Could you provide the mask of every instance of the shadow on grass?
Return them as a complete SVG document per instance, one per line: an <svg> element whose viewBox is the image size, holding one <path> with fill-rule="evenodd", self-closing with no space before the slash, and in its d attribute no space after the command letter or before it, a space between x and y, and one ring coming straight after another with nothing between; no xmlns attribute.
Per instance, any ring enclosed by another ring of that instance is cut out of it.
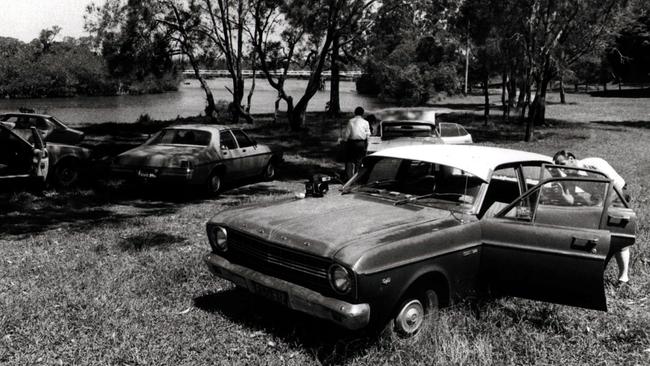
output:
<svg viewBox="0 0 650 366"><path fill-rule="evenodd" d="M137 252L157 247L158 248L164 249L173 244L185 242L187 240L185 237L158 232L145 232L139 234L133 235L122 240L118 244L119 248L125 251Z"/></svg>
<svg viewBox="0 0 650 366"><path fill-rule="evenodd" d="M618 127L627 127L645 129L650 129L650 121L644 121L638 120L640 121L594 121L591 123L602 125L606 125Z"/></svg>
<svg viewBox="0 0 650 366"><path fill-rule="evenodd" d="M619 90L615 89L611 90L590 92L589 95L593 97L616 98L650 98L650 88L636 88L634 89L627 89Z"/></svg>
<svg viewBox="0 0 650 366"><path fill-rule="evenodd" d="M219 313L233 321L244 325L249 328L270 333L285 340L289 344L296 344L305 349L316 357L321 364L342 364L347 360L359 355L372 344L376 343L376 339L337 326L329 322L295 311L291 310L241 289L235 289L199 296L194 299L194 304L197 308L212 313Z"/></svg>

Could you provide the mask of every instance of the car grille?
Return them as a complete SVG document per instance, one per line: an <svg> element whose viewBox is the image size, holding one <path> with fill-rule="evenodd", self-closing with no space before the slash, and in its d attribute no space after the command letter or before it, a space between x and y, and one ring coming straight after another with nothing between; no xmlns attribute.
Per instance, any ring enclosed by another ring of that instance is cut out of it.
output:
<svg viewBox="0 0 650 366"><path fill-rule="evenodd" d="M330 260L285 248L229 228L228 237L228 248L227 256L229 260L260 272L327 294L332 292L327 276L327 272L331 264Z"/></svg>

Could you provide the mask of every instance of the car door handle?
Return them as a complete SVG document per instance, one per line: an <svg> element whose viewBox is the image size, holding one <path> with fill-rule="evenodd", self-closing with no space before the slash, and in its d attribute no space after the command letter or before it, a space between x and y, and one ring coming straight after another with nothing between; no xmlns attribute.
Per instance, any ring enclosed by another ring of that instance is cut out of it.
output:
<svg viewBox="0 0 650 366"><path fill-rule="evenodd" d="M597 245L599 240L597 237L592 237L576 235L573 235L572 238L571 248L576 249L589 251L594 249Z"/></svg>
<svg viewBox="0 0 650 366"><path fill-rule="evenodd" d="M631 217L630 215L615 213L609 213L608 216L607 224L611 226L624 226L630 221Z"/></svg>

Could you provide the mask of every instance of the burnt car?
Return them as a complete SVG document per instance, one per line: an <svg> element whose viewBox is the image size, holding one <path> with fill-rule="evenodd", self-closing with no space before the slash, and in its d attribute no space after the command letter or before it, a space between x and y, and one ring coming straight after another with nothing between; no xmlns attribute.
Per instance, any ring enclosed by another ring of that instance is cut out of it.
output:
<svg viewBox="0 0 650 366"><path fill-rule="evenodd" d="M471 135L466 131L464 127L456 123L442 122L436 122L436 111L430 110L415 110L389 109L376 112L380 122L375 128L374 133L368 140L368 154L373 153L388 148L411 145L434 144L469 144L473 143Z"/></svg>
<svg viewBox="0 0 650 366"><path fill-rule="evenodd" d="M44 142L41 134L35 126L28 129L10 129L0 123L0 178L4 180L20 178L25 178L45 182L46 180L59 187L65 188L76 184L87 167L91 154L90 150L77 146Z"/></svg>
<svg viewBox="0 0 650 366"><path fill-rule="evenodd" d="M636 216L623 196L604 175L596 171L555 166L548 156L515 150L469 145L423 145L388 149L364 158L361 170L343 186L340 194L247 206L223 211L207 222L207 232L212 251L205 255L206 264L214 274L254 293L274 300L290 308L328 320L350 329L385 327L404 337L416 335L427 323L427 313L468 298L508 295L605 311L604 269L612 254L635 241ZM584 198L569 203L557 189L571 187Z"/></svg>
<svg viewBox="0 0 650 366"><path fill-rule="evenodd" d="M203 186L209 193L216 193L221 190L223 181L258 176L268 180L274 178L278 164L282 162L282 152L258 143L241 129L215 125L180 125L163 129L143 144L116 156L111 165L111 172L116 175L149 183L161 182L174 183L184 183Z"/></svg>
<svg viewBox="0 0 650 366"><path fill-rule="evenodd" d="M10 129L29 131L31 127L37 128L41 133L45 141L69 145L75 145L79 143L83 140L84 136L83 132L69 127L57 118L50 115L31 113L6 113L0 115L0 124Z"/></svg>

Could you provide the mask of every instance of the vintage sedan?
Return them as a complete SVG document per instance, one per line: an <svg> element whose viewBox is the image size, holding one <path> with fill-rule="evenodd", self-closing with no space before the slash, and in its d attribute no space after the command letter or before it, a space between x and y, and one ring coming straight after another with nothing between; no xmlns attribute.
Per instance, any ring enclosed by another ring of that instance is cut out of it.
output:
<svg viewBox="0 0 650 366"><path fill-rule="evenodd" d="M380 326L404 337L415 335L427 324L427 313L467 298L489 295L508 295L606 311L604 269L612 253L635 242L636 216L623 196L604 175L596 171L555 166L548 156L527 152L482 146L423 145L388 149L364 158L360 172L344 185L340 194L247 206L221 212L207 223L207 232L212 251L205 255L205 262L214 274L254 293L274 300L290 308L329 320L349 329ZM571 187L584 198L568 203L558 191L558 186Z"/></svg>
<svg viewBox="0 0 650 366"><path fill-rule="evenodd" d="M466 131L464 127L456 123L442 122L436 122L436 111L430 110L415 110L390 109L376 112L380 119L379 123L375 128L374 134L368 138L368 153L370 154L385 149L395 147L412 145L433 144L469 144L473 143L472 136Z"/></svg>
<svg viewBox="0 0 650 366"><path fill-rule="evenodd" d="M216 193L221 190L223 181L255 176L271 179L275 176L277 166L282 160L282 152L273 150L268 146L259 144L240 129L216 125L180 125L163 129L143 144L119 155L112 161L111 170L113 174L150 183L158 182L185 183L204 186L209 193Z"/></svg>
<svg viewBox="0 0 650 366"><path fill-rule="evenodd" d="M45 141L69 145L75 145L79 143L83 140L84 136L83 132L69 127L55 117L49 115L32 113L6 113L0 115L0 123L6 127L11 129L29 131L31 127L37 128L41 133Z"/></svg>
<svg viewBox="0 0 650 366"><path fill-rule="evenodd" d="M40 132L35 126L28 129L11 129L0 123L0 180L25 178L43 182L48 181L59 188L66 188L76 184L88 166L91 151L82 147L70 145L44 142Z"/></svg>

